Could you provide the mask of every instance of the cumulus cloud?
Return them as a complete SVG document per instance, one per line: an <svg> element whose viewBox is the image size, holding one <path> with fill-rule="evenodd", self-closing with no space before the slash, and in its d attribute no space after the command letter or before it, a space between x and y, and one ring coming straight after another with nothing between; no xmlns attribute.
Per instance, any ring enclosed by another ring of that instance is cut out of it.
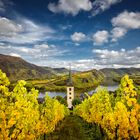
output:
<svg viewBox="0 0 140 140"><path fill-rule="evenodd" d="M104 30L100 31L98 31L93 35L93 39L94 45L103 45L103 44L108 42L109 35L108 31Z"/></svg>
<svg viewBox="0 0 140 140"><path fill-rule="evenodd" d="M115 42L122 38L126 35L129 30L140 29L140 12L131 12L125 11L121 13L116 16L117 17L112 18L111 22L113 27L114 28L110 31L102 30L104 31L98 31L93 35L93 39L94 45L104 45L102 44L112 41L110 42Z"/></svg>
<svg viewBox="0 0 140 140"><path fill-rule="evenodd" d="M92 50L93 54L93 58L88 59L72 60L67 60L59 59L58 57L63 55L68 54L69 51L67 50L61 50L56 47L57 46L47 44L43 43L45 44L40 44L29 47L22 46L22 47L11 46L7 46L3 44L0 45L0 49L2 54L5 54L14 56L21 57L28 61L37 65L43 66L56 67L64 67L68 68L70 63L71 63L73 69L80 70L100 69L103 68L111 68L111 67L115 68L126 67L140 67L140 60L139 62L140 56L140 47L137 47L133 49L129 50L123 49L123 48L119 50L97 49L94 49Z"/></svg>
<svg viewBox="0 0 140 140"><path fill-rule="evenodd" d="M66 52L67 54L68 50L64 50L58 49L58 47L54 45L50 45L46 43L42 43L44 44L38 44L31 46L33 47L23 46L17 46L2 44L0 46L1 54L3 54L15 56L21 57L30 62L33 63L40 65L43 64L41 62L42 61L46 61L46 66L48 62L48 59L52 59L53 58L54 60L54 57L58 57L63 56ZM40 62L40 64L38 63Z"/></svg>
<svg viewBox="0 0 140 140"><path fill-rule="evenodd" d="M112 40L113 42L116 41L124 36L125 36L125 35L129 30L136 29L140 29L140 13L138 12L131 12L125 11L121 13L112 19L111 22L114 27L111 32Z"/></svg>
<svg viewBox="0 0 140 140"><path fill-rule="evenodd" d="M17 34L18 33L22 32L23 30L23 29L22 25L18 24L15 22L6 18L2 17L0 17L0 36L8 36L12 37L12 36Z"/></svg>
<svg viewBox="0 0 140 140"><path fill-rule="evenodd" d="M112 40L110 41L115 42L116 42L116 41L124 36L126 36L124 35L128 32L127 31L125 28L120 27L116 27L111 30L111 34Z"/></svg>
<svg viewBox="0 0 140 140"><path fill-rule="evenodd" d="M117 51L115 50L101 49L103 50L99 49L93 49L94 56L95 54L97 58L97 61L96 61L99 65L103 65L105 67L117 67L115 68L120 67L136 67L140 66L140 62L138 61L140 58L140 47L138 47L132 50L126 50L122 48L122 49Z"/></svg>
<svg viewBox="0 0 140 140"><path fill-rule="evenodd" d="M21 18L16 21L14 20L9 19L4 17L0 17L0 41L4 41L10 43L24 44L27 43L36 43L36 42L44 40L48 38L51 38L53 33L55 33L55 30L50 27L46 25L47 26L42 26L37 24L30 20L25 18Z"/></svg>
<svg viewBox="0 0 140 140"><path fill-rule="evenodd" d="M137 48L130 50L126 50L122 48L122 49L115 51L117 50L99 49L93 49L93 58L88 59L72 60L58 60L60 59L52 60L48 60L50 61L46 63L46 61L41 61L41 64L44 65L46 64L51 67L64 67L69 68L69 64L71 64L72 69L83 71L88 70L94 69L111 68L121 68L138 67L139 69L140 65L140 61L138 61L140 58L140 47L137 47Z"/></svg>
<svg viewBox="0 0 140 140"><path fill-rule="evenodd" d="M140 13L138 12L131 12L125 11L121 13L116 16L117 17L112 18L111 22L113 27L114 28L110 31L104 31L106 30L101 31L97 31L93 36L94 45L103 45L104 43L111 42L115 42L122 38L126 35L128 31L136 29L140 29Z"/></svg>
<svg viewBox="0 0 140 140"><path fill-rule="evenodd" d="M95 16L100 13L103 12L111 7L111 6L116 4L122 1L123 0L96 0L93 2L92 15Z"/></svg>
<svg viewBox="0 0 140 140"><path fill-rule="evenodd" d="M121 13L116 17L114 17L111 21L113 26L124 27L122 28L131 29L139 29L140 27L140 13L138 12L131 12L125 11Z"/></svg>
<svg viewBox="0 0 140 140"><path fill-rule="evenodd" d="M103 12L111 7L111 6L121 2L123 0L96 0L92 2L90 1L92 0L59 0L58 3L49 3L48 8L51 12L55 13L59 13L64 12L62 13L70 14L74 16L78 14L81 10L86 11L91 11L92 9L92 16L95 16L100 13Z"/></svg>
<svg viewBox="0 0 140 140"><path fill-rule="evenodd" d="M80 32L76 32L72 35L71 36L72 41L77 42L84 41L86 37L86 35L84 33Z"/></svg>
<svg viewBox="0 0 140 140"><path fill-rule="evenodd" d="M72 14L74 16L78 14L81 10L86 11L90 11L92 8L92 4L90 0L59 0L57 4L55 3L49 3L48 8L48 9L54 13L58 13L63 12L67 14Z"/></svg>

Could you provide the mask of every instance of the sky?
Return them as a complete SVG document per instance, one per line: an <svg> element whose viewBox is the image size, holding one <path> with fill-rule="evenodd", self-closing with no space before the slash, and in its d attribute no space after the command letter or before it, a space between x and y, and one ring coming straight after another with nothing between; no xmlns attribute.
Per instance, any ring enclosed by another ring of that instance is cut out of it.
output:
<svg viewBox="0 0 140 140"><path fill-rule="evenodd" d="M115 68L140 67L140 0L68 0L0 0L0 54L3 54L20 57L29 62L40 66L57 67L64 67L68 68L71 63L72 69L84 71L85 70L107 68Z"/></svg>

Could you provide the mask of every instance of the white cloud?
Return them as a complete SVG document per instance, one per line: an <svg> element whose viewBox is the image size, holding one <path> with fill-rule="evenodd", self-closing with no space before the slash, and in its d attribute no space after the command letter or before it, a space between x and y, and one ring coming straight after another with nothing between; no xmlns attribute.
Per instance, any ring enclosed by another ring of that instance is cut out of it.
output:
<svg viewBox="0 0 140 140"><path fill-rule="evenodd" d="M55 3L49 3L48 8L48 9L54 13L58 13L63 12L67 14L72 14L74 16L78 14L81 10L86 11L90 11L92 8L92 4L90 0L59 0L57 4Z"/></svg>
<svg viewBox="0 0 140 140"><path fill-rule="evenodd" d="M72 35L71 36L72 41L77 42L84 41L86 37L86 35L81 32L76 32Z"/></svg>
<svg viewBox="0 0 140 140"><path fill-rule="evenodd" d="M59 49L54 45L50 45L46 43L47 44L43 43L45 44L37 44L31 47L23 46L15 46L3 44L0 45L0 52L1 54L5 54L15 56L21 57L30 62L36 64L41 65L43 61L46 61L46 66L48 62L48 60L50 60L55 57L59 57L64 55L64 54L68 52L68 50L63 50Z"/></svg>
<svg viewBox="0 0 140 140"><path fill-rule="evenodd" d="M95 54L96 56L96 63L101 66L108 67L116 67L114 68L123 67L136 67L140 66L140 60L139 62L140 56L140 47L138 47L132 50L126 50L122 48L122 49L117 51L115 50L101 49L103 50L99 49L93 49L94 56Z"/></svg>
<svg viewBox="0 0 140 140"><path fill-rule="evenodd" d="M93 3L92 15L95 16L100 13L103 12L111 7L111 6L116 4L122 1L123 0L95 0Z"/></svg>
<svg viewBox="0 0 140 140"><path fill-rule="evenodd" d="M124 28L120 27L117 27L113 28L111 32L112 36L111 35L112 39L111 41L114 42L116 41L124 36L125 36L125 35L127 32L128 31Z"/></svg>
<svg viewBox="0 0 140 140"><path fill-rule="evenodd" d="M94 45L103 45L103 44L108 42L109 35L108 31L104 30L100 31L98 31L93 35L93 39Z"/></svg>
<svg viewBox="0 0 140 140"><path fill-rule="evenodd" d="M108 59L112 58L117 57L121 54L119 53L121 52L112 50L110 51L106 49L104 50L99 49L95 49L94 48L93 53L97 54L98 57L103 59L110 58Z"/></svg>
<svg viewBox="0 0 140 140"><path fill-rule="evenodd" d="M83 71L88 70L94 69L111 68L121 68L138 67L139 69L140 65L140 60L139 62L140 56L140 47L138 47L136 48L131 50L127 50L123 49L123 48L117 51L116 50L100 49L93 49L93 57L92 59L88 59L72 60L71 61L67 60L62 60L56 59L47 61L38 61L37 63L45 66L46 65L52 67L64 67L69 68L69 64L71 64L72 69Z"/></svg>
<svg viewBox="0 0 140 140"><path fill-rule="evenodd" d="M84 11L88 11L92 10L92 15L95 16L100 13L103 12L111 7L111 6L121 2L123 0L96 0L92 2L90 1L92 0L59 0L58 3L49 3L48 8L51 12L56 13L60 13L62 12L68 14L72 14L74 16L78 14L79 12L83 10Z"/></svg>
<svg viewBox="0 0 140 140"><path fill-rule="evenodd" d="M39 45L35 45L34 48L39 49L48 49L49 48L48 44L41 44Z"/></svg>
<svg viewBox="0 0 140 140"><path fill-rule="evenodd" d="M104 43L111 42L117 42L119 38L120 39L123 38L127 33L129 30L140 29L140 13L138 12L131 12L125 11L121 13L116 16L117 17L112 18L111 22L113 27L113 28L110 32L106 31L97 31L93 36L94 45L103 45Z"/></svg>
<svg viewBox="0 0 140 140"><path fill-rule="evenodd" d="M0 49L2 54L5 54L14 56L21 57L28 61L37 65L43 66L56 67L64 67L68 68L70 63L71 63L72 67L72 69L81 70L99 69L104 68L108 68L131 67L140 67L140 47L135 48L130 50L126 50L122 48L123 49L118 50L98 49L93 49L93 58L91 59L70 60L65 60L57 58L66 54L68 54L68 50L61 50L57 48L57 47L53 45L43 44L38 44L38 46L33 46L32 48L26 47L7 46L3 44L1 44ZM42 46L46 46L47 47L42 47Z"/></svg>
<svg viewBox="0 0 140 140"><path fill-rule="evenodd" d="M125 11L121 13L117 16L112 19L111 22L114 27L111 32L112 41L114 42L126 35L126 34L129 30L136 29L140 29L140 13L138 12L131 12Z"/></svg>
<svg viewBox="0 0 140 140"><path fill-rule="evenodd" d="M112 18L111 22L113 27L113 29L109 32L105 30L101 31L97 31L93 36L94 45L103 45L104 43L111 42L117 42L119 38L120 39L123 38L127 33L129 30L140 29L140 12L131 12L125 11L121 13L116 16L117 17ZM110 4L112 1L113 0L110 0ZM104 0L103 4L105 2ZM100 0L99 1L100 3Z"/></svg>
<svg viewBox="0 0 140 140"><path fill-rule="evenodd" d="M116 17L114 17L111 21L113 26L122 27L128 29L139 29L140 27L140 13L138 12L131 12L125 11L121 13Z"/></svg>
<svg viewBox="0 0 140 140"><path fill-rule="evenodd" d="M70 63L72 65L72 69L81 70L86 70L95 69L108 68L112 68L129 67L139 67L140 65L140 60L139 62L140 56L140 47L137 47L137 48L130 50L126 50L122 48L123 49L116 51L117 50L112 50L102 49L104 50L98 49L94 49L93 51L94 57L91 59L72 60L68 61L70 60L49 59L49 61L43 60L45 59L40 59L36 60L36 64L41 65L53 67L64 67L68 68Z"/></svg>
<svg viewBox="0 0 140 140"><path fill-rule="evenodd" d="M18 33L22 32L23 30L23 29L22 25L18 24L13 21L3 17L0 17L0 36L8 36L12 37L12 36L17 34Z"/></svg>
<svg viewBox="0 0 140 140"><path fill-rule="evenodd" d="M19 54L13 53L8 54L11 56L17 57L21 57Z"/></svg>
<svg viewBox="0 0 140 140"><path fill-rule="evenodd" d="M4 41L10 43L24 44L29 43L35 43L39 41L44 41L42 40L48 39L54 37L51 35L55 33L55 30L54 30L48 26L43 26L39 25L28 19L24 18L17 18L17 20L16 21L8 19L9 18L0 17L0 41Z"/></svg>

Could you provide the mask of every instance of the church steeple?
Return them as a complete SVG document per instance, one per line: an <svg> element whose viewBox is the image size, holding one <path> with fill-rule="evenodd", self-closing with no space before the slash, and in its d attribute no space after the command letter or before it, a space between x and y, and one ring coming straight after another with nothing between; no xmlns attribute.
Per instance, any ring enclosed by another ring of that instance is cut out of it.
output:
<svg viewBox="0 0 140 140"><path fill-rule="evenodd" d="M69 75L67 85L69 86L73 86L72 78L71 67L70 65L69 71Z"/></svg>

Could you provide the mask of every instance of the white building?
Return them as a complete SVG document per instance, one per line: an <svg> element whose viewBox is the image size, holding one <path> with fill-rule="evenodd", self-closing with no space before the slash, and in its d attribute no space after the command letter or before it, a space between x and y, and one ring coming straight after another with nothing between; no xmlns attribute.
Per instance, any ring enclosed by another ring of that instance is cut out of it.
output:
<svg viewBox="0 0 140 140"><path fill-rule="evenodd" d="M68 107L69 109L73 107L72 102L74 98L74 86L72 81L71 70L69 72L69 78L67 84L67 101Z"/></svg>

